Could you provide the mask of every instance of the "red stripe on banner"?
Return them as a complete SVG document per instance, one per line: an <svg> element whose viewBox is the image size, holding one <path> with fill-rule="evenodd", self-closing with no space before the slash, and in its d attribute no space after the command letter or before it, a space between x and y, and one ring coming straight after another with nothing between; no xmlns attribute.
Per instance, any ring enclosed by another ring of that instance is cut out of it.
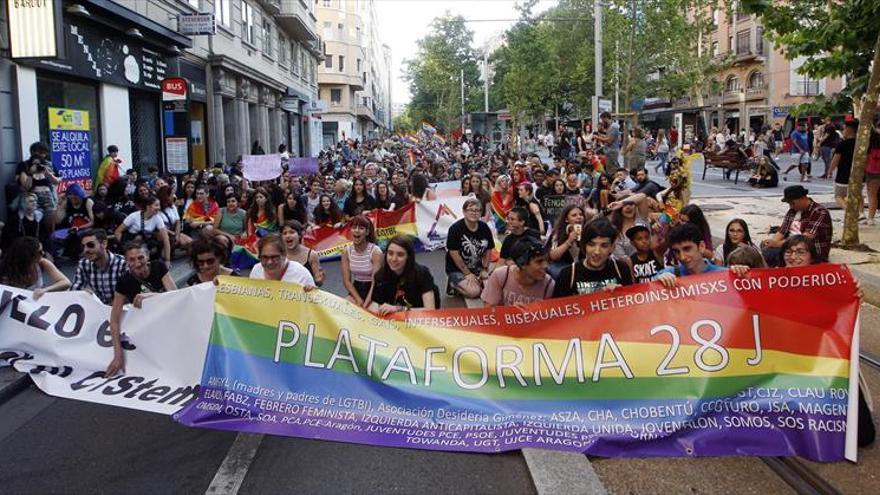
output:
<svg viewBox="0 0 880 495"><path fill-rule="evenodd" d="M713 333L708 321L717 322L723 331L719 343L732 348L754 348L754 315L757 315L763 348L800 354L839 358L849 358L851 343L851 331L858 313L859 301L855 294L855 285L847 270L831 264L806 268L756 270L743 280L728 271L679 279L681 289L701 291L703 295L640 303L652 294L660 294L665 290L660 283L645 284L589 295L544 301L525 306L525 311L514 307L499 307L476 310L461 309L411 312L392 315L397 319L432 318L426 325L463 329L472 332L526 338L598 340L603 333L633 327L644 328L644 332L632 333L620 341L650 343L667 342L669 337L651 336L650 329L676 321L692 323L703 321L698 333L702 339L709 339ZM701 345L691 336L691 328L677 328L683 345ZM587 314L594 330L590 331L579 326L577 318L565 318L576 314ZM783 284L829 283L821 287L821 297L817 297L816 287L786 288ZM627 317L623 319L615 308L625 308ZM682 294L666 289L666 295Z"/></svg>

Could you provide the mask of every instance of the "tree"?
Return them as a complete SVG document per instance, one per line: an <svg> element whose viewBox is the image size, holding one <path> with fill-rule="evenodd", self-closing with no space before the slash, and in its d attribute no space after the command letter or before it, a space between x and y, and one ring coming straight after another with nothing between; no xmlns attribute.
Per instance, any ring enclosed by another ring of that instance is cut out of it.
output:
<svg viewBox="0 0 880 495"><path fill-rule="evenodd" d="M448 11L443 17L435 18L431 24L429 34L417 42L419 49L414 59L404 61L404 78L409 84L410 92L412 97L408 109L414 122L430 121L444 133L460 127L461 107L461 78L463 70L465 90L465 111L477 110L479 103L479 70L476 54L472 46L474 33L466 28L464 18L460 16L452 16Z"/></svg>
<svg viewBox="0 0 880 495"><path fill-rule="evenodd" d="M874 120L880 88L880 25L877 21L877 14L880 10L880 0L799 0L795 2L776 2L768 0L743 0L744 9L760 16L769 39L782 48L787 60L804 56L806 60L798 71L814 79L846 77L847 86L840 96L850 99L854 115L858 115L860 122L848 189L843 233L841 243L845 247L859 246L858 219L862 210L861 193L872 124Z"/></svg>

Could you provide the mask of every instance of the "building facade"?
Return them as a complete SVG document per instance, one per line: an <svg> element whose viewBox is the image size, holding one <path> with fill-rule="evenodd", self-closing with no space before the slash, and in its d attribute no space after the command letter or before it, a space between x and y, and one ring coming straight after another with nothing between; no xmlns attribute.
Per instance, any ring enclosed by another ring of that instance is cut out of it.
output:
<svg viewBox="0 0 880 495"><path fill-rule="evenodd" d="M379 23L373 0L317 0L317 20L324 42L324 63L318 67L318 76L320 97L326 110L323 114L323 145L328 146L346 138L361 139L379 137L391 128L390 95L390 48L382 45L379 35Z"/></svg>
<svg viewBox="0 0 880 495"><path fill-rule="evenodd" d="M7 1L0 6L0 104L5 111L0 112L0 158L3 164L0 179L9 184L17 162L26 157L29 144L40 141L50 144L51 112L74 112L87 123L87 158L94 173L108 145L117 145L125 167L145 171L152 165L166 172L162 141L164 121L162 117L161 82L166 77L180 76L189 80L190 168L203 169L217 163L228 164L257 144L269 154L285 143L294 156L315 156L321 148L321 115L311 110L318 106L317 66L323 54L315 25L314 0L53 0L60 5L60 26L66 53L56 58L10 59ZM178 16L213 12L216 22L215 35L184 36L178 32Z"/></svg>

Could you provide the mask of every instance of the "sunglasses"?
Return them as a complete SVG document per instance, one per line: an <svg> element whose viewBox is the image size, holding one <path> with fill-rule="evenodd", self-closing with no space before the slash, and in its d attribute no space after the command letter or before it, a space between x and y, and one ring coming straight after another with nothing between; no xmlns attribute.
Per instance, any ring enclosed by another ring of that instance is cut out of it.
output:
<svg viewBox="0 0 880 495"><path fill-rule="evenodd" d="M90 242L83 243L83 247L86 248L93 249L97 247L98 243L94 241L88 241Z"/></svg>

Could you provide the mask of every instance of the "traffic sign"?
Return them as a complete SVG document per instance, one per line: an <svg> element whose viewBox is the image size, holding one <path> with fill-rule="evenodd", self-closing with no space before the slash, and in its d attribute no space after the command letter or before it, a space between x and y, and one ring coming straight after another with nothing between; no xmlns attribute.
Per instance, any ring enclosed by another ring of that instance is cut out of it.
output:
<svg viewBox="0 0 880 495"><path fill-rule="evenodd" d="M178 33L189 36L198 35L213 35L216 31L216 25L214 13L199 13L195 14L180 14L178 17Z"/></svg>

